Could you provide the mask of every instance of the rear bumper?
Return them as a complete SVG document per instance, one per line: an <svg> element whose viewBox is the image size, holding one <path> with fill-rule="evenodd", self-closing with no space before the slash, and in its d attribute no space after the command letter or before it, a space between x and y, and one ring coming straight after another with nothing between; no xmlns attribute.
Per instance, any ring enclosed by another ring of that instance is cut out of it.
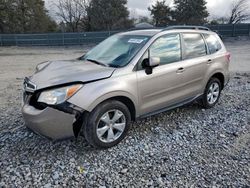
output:
<svg viewBox="0 0 250 188"><path fill-rule="evenodd" d="M43 110L39 110L27 104L25 104L22 109L23 118L24 118L27 127L34 131L34 132L38 134L54 140L59 140L74 137L73 123L76 121L75 116L74 114L71 114L60 111L50 107L48 107Z"/></svg>

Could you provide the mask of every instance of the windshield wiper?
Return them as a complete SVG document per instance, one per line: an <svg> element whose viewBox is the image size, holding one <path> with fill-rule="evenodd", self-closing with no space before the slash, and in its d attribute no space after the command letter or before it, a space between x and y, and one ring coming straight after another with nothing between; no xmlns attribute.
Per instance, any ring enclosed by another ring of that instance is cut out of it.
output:
<svg viewBox="0 0 250 188"><path fill-rule="evenodd" d="M86 59L86 60L94 63L100 65L107 67L108 67L108 65L104 63L100 62L96 60L90 59Z"/></svg>
<svg viewBox="0 0 250 188"><path fill-rule="evenodd" d="M116 68L120 68L120 66L118 65L113 64L109 64L110 67Z"/></svg>

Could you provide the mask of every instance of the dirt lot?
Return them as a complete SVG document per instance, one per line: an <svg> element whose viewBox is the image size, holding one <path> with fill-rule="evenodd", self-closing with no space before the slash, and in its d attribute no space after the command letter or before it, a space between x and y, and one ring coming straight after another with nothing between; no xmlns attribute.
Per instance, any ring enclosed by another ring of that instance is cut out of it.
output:
<svg viewBox="0 0 250 188"><path fill-rule="evenodd" d="M116 147L103 151L88 148L81 137L78 141L66 141L53 143L30 132L25 128L20 111L22 82L24 77L31 74L38 63L48 60L69 59L78 57L90 47L53 48L49 47L8 47L0 48L0 183L0 187L21 187L25 185L29 187L53 186L62 187L74 186L79 187L100 187L128 186L171 187L175 186L228 187L250 187L250 181L250 57L250 40L240 40L228 39L225 44L232 55L231 69L232 77L230 83L224 91L220 102L215 108L207 110L203 109L197 104L193 104L164 113L134 123L126 140Z"/></svg>

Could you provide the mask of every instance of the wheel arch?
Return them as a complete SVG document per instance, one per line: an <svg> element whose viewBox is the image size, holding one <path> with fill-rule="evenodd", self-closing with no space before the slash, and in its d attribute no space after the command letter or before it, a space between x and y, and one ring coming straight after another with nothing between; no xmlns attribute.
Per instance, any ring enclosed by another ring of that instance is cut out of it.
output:
<svg viewBox="0 0 250 188"><path fill-rule="evenodd" d="M120 101L121 102L126 105L129 110L131 115L131 119L134 120L136 119L137 115L136 102L135 98L134 98L127 93L121 94L119 91L119 94L117 93L108 94L103 96L99 98L90 106L89 105L88 111L90 112L100 104L107 101L112 100Z"/></svg>
<svg viewBox="0 0 250 188"><path fill-rule="evenodd" d="M225 79L225 77L223 73L221 72L219 72L215 73L209 78L208 83L211 78L215 78L219 79L221 83L222 89L224 89Z"/></svg>
<svg viewBox="0 0 250 188"><path fill-rule="evenodd" d="M125 105L126 105L130 112L131 118L134 121L136 118L136 112L135 105L131 99L127 97L123 96L114 96L116 97L112 97L107 99L103 101L102 102L102 103L110 100L113 100L121 102Z"/></svg>

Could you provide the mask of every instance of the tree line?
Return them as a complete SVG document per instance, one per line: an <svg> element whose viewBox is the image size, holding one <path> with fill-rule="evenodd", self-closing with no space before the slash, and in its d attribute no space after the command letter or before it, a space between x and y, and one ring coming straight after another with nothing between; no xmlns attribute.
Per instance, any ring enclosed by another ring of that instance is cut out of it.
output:
<svg viewBox="0 0 250 188"><path fill-rule="evenodd" d="M41 0L0 0L0 32L3 33L17 33L40 32L52 32L56 31L57 23L49 16L48 16L46 8L45 10L44 2Z"/></svg>
<svg viewBox="0 0 250 188"><path fill-rule="evenodd" d="M45 4L43 0L0 0L0 33L32 33L55 32L72 32L91 31L114 30L121 30L133 27L135 23L144 22L150 23L157 27L163 27L174 24L183 25L183 24L202 25L209 23L208 18L209 14L207 9L205 0L174 0L174 5L170 7L165 0L159 0L149 7L148 8L152 17L143 17L135 18L131 17L127 5L127 0L60 0L55 4L53 4L53 9L55 13L55 16L51 17L45 7ZM250 19L250 12L248 2L248 0L235 0L231 6L230 14L226 17L217 18L209 22L212 24L227 23L239 23Z"/></svg>
<svg viewBox="0 0 250 188"><path fill-rule="evenodd" d="M192 25L217 24L234 24L241 23L246 21L250 21L250 4L249 0L235 0L231 3L230 8L228 15L220 17L215 18L209 21L208 19L209 13L208 13L205 0L174 0L174 6L172 7L168 6L165 0L161 1L158 1L151 7L148 8L151 13L152 18L151 22L156 26L160 26L160 27L173 24L184 25L182 24L188 25ZM148 18L142 18L149 22Z"/></svg>

